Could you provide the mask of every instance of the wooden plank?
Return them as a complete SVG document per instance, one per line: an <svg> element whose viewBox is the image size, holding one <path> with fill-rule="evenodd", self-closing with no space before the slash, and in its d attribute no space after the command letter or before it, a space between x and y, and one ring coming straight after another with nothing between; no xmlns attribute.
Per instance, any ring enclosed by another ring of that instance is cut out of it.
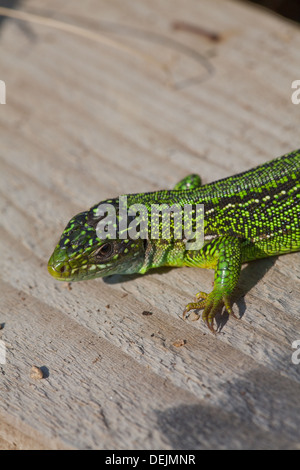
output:
<svg viewBox="0 0 300 470"><path fill-rule="evenodd" d="M6 363L1 365L0 448L184 449L211 448L294 448L299 446L299 366L292 363L293 341L300 339L300 253L248 264L242 272L236 309L243 315L240 322L228 321L215 338L201 322L182 321L182 309L199 289L211 291L213 272L191 269L161 269L147 275L74 283L70 287L51 279L47 271L47 260L66 222L76 213L104 199L124 193L170 188L187 173L198 172L205 183L249 168L299 146L299 108L291 102L291 84L298 76L300 33L296 25L253 7L228 0L190 0L96 1L64 3L56 1L25 0L21 7L28 13L71 24L115 41L120 47L109 47L94 39L72 34L41 24L8 19L1 24L2 75L7 87L7 103L0 107L1 148L0 227L1 279L0 339L6 350ZM174 26L178 22L195 25L218 35L219 40ZM46 376L39 381L30 377L31 366L41 367Z"/></svg>

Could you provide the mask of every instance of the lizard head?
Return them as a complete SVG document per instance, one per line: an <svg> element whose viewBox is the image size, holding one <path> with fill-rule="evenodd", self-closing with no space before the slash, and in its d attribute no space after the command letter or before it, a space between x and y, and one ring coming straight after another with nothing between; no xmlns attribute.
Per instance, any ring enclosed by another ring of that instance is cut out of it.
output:
<svg viewBox="0 0 300 470"><path fill-rule="evenodd" d="M145 262L147 247L147 240L140 238L135 239L122 237L120 225L119 199L105 201L93 207L88 211L82 212L73 217L66 226L56 247L48 262L48 272L58 280L67 281L74 281L85 280L97 277L102 277L114 274L130 274L143 271L142 269ZM105 208L99 212L99 207Z"/></svg>

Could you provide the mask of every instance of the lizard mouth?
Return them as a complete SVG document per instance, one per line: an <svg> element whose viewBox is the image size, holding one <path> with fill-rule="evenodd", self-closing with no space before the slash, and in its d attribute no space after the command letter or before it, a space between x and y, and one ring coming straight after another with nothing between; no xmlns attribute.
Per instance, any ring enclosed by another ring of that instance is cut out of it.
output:
<svg viewBox="0 0 300 470"><path fill-rule="evenodd" d="M103 274L96 273L98 267L94 264L88 265L86 262L82 264L78 263L78 260L74 259L70 259L67 254L66 250L62 250L60 247L56 247L48 262L48 271L56 280L61 281L66 281L71 282L90 279L96 277L105 275Z"/></svg>

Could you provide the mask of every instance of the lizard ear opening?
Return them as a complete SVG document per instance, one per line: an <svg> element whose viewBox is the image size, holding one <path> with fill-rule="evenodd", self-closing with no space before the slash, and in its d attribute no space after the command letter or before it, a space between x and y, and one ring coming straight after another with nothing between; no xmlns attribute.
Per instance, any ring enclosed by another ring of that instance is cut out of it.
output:
<svg viewBox="0 0 300 470"><path fill-rule="evenodd" d="M98 249L96 253L96 257L102 260L104 260L110 257L112 254L114 250L113 245L110 243L105 243Z"/></svg>

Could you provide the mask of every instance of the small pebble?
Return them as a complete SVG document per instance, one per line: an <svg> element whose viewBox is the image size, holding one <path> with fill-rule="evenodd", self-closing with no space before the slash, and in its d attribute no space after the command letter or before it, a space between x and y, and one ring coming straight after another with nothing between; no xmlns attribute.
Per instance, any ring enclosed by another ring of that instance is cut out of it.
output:
<svg viewBox="0 0 300 470"><path fill-rule="evenodd" d="M182 339L180 339L176 340L173 344L173 346L178 347L184 346L186 344L186 340Z"/></svg>
<svg viewBox="0 0 300 470"><path fill-rule="evenodd" d="M32 366L31 368L30 377L33 379L38 380L43 378L44 376L43 372L40 368L36 366Z"/></svg>
<svg viewBox="0 0 300 470"><path fill-rule="evenodd" d="M154 312L144 310L142 313L142 315L147 316L154 314L152 313Z"/></svg>

